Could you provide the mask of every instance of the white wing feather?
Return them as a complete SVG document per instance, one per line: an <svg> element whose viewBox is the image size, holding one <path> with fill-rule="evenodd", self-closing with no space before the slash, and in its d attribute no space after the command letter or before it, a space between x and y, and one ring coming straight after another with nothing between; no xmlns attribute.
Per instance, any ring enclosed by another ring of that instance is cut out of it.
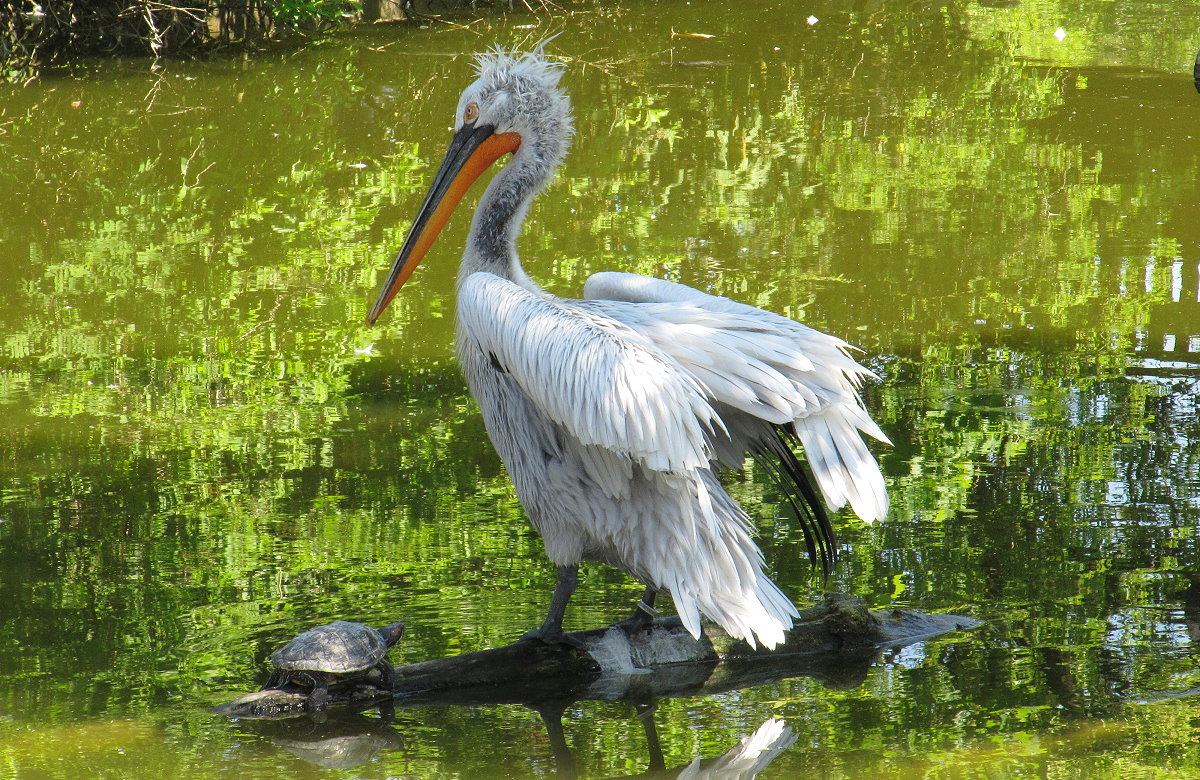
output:
<svg viewBox="0 0 1200 780"><path fill-rule="evenodd" d="M459 290L459 325L518 384L523 392L553 421L562 425L582 443L629 455L651 470L677 472L707 467L710 457L708 438L722 423L706 399L701 384L627 325L610 318L568 308L491 274L476 272L463 281ZM596 469L610 470L614 464L595 462Z"/></svg>
<svg viewBox="0 0 1200 780"><path fill-rule="evenodd" d="M861 438L860 432L887 443L887 438L866 412L857 391L863 379L875 376L851 357L848 343L781 316L725 298L710 295L684 285L635 274L606 272L593 275L585 285L585 296L598 312L624 323L674 359L703 385L707 396L716 406L727 405L745 415L724 415L723 422L735 449L743 450L769 431L766 424L790 424L800 439L826 502L835 509L849 503L858 515L869 522L886 516L889 501L881 471ZM715 444L724 453L728 448Z"/></svg>

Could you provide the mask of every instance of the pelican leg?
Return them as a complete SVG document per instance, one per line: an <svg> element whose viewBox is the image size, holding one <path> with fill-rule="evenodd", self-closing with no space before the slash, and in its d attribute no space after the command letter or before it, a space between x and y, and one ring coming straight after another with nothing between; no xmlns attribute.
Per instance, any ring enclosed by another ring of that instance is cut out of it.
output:
<svg viewBox="0 0 1200 780"><path fill-rule="evenodd" d="M653 606L658 592L654 587L648 586L641 599L637 604L633 614L628 618L616 624L630 635L649 626L659 613Z"/></svg>
<svg viewBox="0 0 1200 780"><path fill-rule="evenodd" d="M566 644L581 648L577 640L570 639L563 633L562 624L567 604L577 585L578 573L578 565L557 567L557 580L546 619L540 627L522 635L521 640L537 640L547 644Z"/></svg>
<svg viewBox="0 0 1200 780"><path fill-rule="evenodd" d="M646 736L649 753L649 760L648 771L654 772L665 770L665 762L659 737L653 717L657 707L655 701L648 703L635 704L636 714L643 727Z"/></svg>

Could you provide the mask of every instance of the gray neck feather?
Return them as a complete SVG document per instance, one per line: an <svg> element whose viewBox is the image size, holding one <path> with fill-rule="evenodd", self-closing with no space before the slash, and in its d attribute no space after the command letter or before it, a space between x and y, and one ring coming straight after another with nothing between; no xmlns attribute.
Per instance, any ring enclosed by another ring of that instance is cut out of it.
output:
<svg viewBox="0 0 1200 780"><path fill-rule="evenodd" d="M482 271L492 273L534 291L542 290L526 273L520 263L516 248L516 242L523 221L533 198L553 173L555 165L547 163L533 144L523 144L504 168L494 177L481 198L474 215L458 277L460 282L473 273Z"/></svg>

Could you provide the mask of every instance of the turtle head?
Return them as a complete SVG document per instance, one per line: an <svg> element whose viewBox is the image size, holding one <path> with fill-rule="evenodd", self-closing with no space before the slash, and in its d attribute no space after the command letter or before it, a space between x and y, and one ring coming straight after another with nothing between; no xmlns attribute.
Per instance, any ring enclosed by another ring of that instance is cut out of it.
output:
<svg viewBox="0 0 1200 780"><path fill-rule="evenodd" d="M377 629L377 631L382 637L389 648L396 644L403 635L405 630L405 622L396 622Z"/></svg>

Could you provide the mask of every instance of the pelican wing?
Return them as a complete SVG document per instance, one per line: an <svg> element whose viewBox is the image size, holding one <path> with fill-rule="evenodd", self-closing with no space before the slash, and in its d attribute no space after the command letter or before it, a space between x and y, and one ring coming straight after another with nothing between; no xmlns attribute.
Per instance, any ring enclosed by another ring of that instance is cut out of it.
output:
<svg viewBox="0 0 1200 780"><path fill-rule="evenodd" d="M582 443L632 457L648 469L678 473L708 466L711 459L709 440L721 423L697 380L630 326L599 313L564 305L494 275L480 272L469 275L459 287L458 310L459 326L471 342L477 344L494 367L509 374L530 401L550 419L563 426Z"/></svg>
<svg viewBox="0 0 1200 780"><path fill-rule="evenodd" d="M783 471L790 471L795 463L787 460L785 443L775 431L798 436L826 502L835 509L849 503L860 517L871 522L886 515L888 504L886 489L877 463L864 444L860 432L887 443L888 439L869 416L857 392L864 378L875 376L851 357L848 343L776 314L675 283L635 274L608 272L593 275L586 284L585 296L598 311L624 323L676 361L704 387L705 394L720 414L728 438L714 437L713 453L726 465L739 464L744 451L780 458Z"/></svg>

